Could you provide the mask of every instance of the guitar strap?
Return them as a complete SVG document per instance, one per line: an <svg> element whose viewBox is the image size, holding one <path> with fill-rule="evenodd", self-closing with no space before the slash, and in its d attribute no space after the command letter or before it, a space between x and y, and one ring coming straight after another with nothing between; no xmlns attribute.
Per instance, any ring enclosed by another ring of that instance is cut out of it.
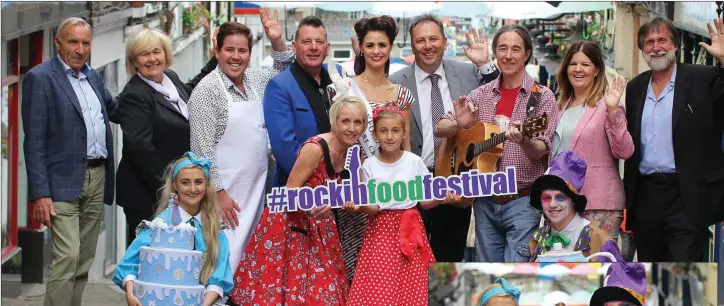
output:
<svg viewBox="0 0 724 306"><path fill-rule="evenodd" d="M538 101L541 99L542 91L541 85L536 81L534 81L532 86L531 87L531 94L530 94L526 108L526 118L530 120L532 116Z"/></svg>

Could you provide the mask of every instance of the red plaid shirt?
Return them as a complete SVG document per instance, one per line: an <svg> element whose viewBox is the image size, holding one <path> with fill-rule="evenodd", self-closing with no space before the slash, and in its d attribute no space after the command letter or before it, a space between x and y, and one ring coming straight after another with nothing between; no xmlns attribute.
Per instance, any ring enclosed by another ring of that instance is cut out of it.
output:
<svg viewBox="0 0 724 306"><path fill-rule="evenodd" d="M503 154L498 163L498 170L504 169L509 166L515 167L518 186L521 189L530 187L535 179L544 174L547 168L548 155L538 159L532 159L526 154L520 144L505 140L503 144ZM500 76L493 81L475 89L466 97L466 102L472 102L478 111L478 120L483 122L497 124L494 118L497 104L501 100L500 85ZM556 105L555 96L549 88L540 85L541 96L530 117L536 117L546 113L548 118L548 127L540 136L533 137L533 140L539 140L545 142L548 152L551 147L551 142L556 126ZM510 122L526 120L526 108L534 82L533 78L526 73L516 101ZM442 117L454 121L455 115L449 112Z"/></svg>

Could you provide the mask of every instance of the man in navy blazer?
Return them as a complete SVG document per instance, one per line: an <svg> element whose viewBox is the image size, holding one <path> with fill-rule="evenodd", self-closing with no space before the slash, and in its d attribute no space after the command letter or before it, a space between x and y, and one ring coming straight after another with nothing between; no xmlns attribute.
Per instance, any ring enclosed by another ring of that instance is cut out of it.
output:
<svg viewBox="0 0 724 306"><path fill-rule="evenodd" d="M308 16L301 20L296 32L292 45L296 58L290 67L280 74L269 81L265 91L263 103L264 115L272 152L277 164L274 176L274 186L284 186L295 162L302 143L311 137L323 133L329 132L331 128L328 112L332 103L325 89L332 83L327 70L327 65L323 64L331 46L327 40L326 30L321 20L314 16ZM335 65L338 70L341 75L341 66Z"/></svg>
<svg viewBox="0 0 724 306"><path fill-rule="evenodd" d="M45 305L81 305L82 295L94 257L105 203L109 205L113 203L114 171L113 138L108 119L118 103L105 87L101 75L87 65L91 49L92 30L83 19L73 17L61 22L55 42L58 55L31 69L24 77L22 88L22 119L25 133L24 146L30 198L34 205L33 217L51 229L53 259L45 296Z"/></svg>

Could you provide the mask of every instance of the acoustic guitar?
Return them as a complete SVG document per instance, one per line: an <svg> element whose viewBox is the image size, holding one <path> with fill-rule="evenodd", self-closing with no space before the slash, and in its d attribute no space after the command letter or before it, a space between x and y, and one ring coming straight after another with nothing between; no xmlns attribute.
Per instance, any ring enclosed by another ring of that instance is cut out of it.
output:
<svg viewBox="0 0 724 306"><path fill-rule="evenodd" d="M440 145L435 165L435 176L445 176L456 175L476 168L479 173L496 172L498 160L502 155L503 148L502 143L506 140L505 133L507 125L502 126L490 123L478 122L470 128L459 130L453 137L440 139ZM546 129L548 125L547 113L543 113L542 115L522 122L518 127L525 136L532 137L538 132ZM460 205L471 204L474 199L462 198Z"/></svg>

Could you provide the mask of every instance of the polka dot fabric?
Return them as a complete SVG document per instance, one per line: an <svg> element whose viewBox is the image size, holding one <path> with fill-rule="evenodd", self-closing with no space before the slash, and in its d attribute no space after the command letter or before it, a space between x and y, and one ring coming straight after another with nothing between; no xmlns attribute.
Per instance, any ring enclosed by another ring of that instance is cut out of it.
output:
<svg viewBox="0 0 724 306"><path fill-rule="evenodd" d="M357 265L357 269L348 300L347 306L396 305L412 306L417 305L427 305L428 289L428 264L435 260L426 237L421 217L416 208L405 210L397 210L383 211L369 220ZM404 213L413 213L416 217L410 226L420 227L416 232L422 236L422 245L410 258L402 253L401 232L401 220Z"/></svg>
<svg viewBox="0 0 724 306"><path fill-rule="evenodd" d="M240 263L234 276L234 286L230 295L231 301L238 305L272 305L299 306L306 305L329 306L345 305L345 299L348 293L348 282L342 258L338 232L334 218L331 214L320 220L311 219L303 212L294 212L272 213L265 209L245 251L244 259ZM337 180L337 174L328 175L323 157L305 185L312 188L326 183L326 180ZM314 137L303 144L312 143L321 146L319 137Z"/></svg>

